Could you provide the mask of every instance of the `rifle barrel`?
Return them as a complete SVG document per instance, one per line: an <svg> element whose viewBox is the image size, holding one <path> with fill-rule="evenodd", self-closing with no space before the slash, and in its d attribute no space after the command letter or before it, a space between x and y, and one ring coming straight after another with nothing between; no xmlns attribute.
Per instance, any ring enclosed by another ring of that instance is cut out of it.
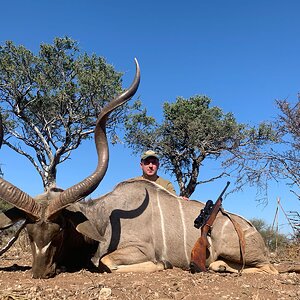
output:
<svg viewBox="0 0 300 300"><path fill-rule="evenodd" d="M218 199L223 197L223 196L227 189L230 184L230 181L227 181L227 183L225 187L222 192L218 198Z"/></svg>

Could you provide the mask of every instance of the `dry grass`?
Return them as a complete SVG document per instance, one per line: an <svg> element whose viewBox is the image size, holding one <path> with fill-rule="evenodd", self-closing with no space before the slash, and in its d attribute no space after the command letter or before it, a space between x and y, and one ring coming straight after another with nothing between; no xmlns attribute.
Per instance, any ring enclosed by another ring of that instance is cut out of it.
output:
<svg viewBox="0 0 300 300"><path fill-rule="evenodd" d="M279 248L275 257L277 261L285 261L300 262L300 243L298 242L292 242L294 243L288 244Z"/></svg>

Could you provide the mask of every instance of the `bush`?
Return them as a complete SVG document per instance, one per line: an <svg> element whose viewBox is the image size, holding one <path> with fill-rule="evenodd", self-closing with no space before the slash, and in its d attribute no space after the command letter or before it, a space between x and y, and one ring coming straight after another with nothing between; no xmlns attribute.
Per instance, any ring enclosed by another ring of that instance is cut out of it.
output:
<svg viewBox="0 0 300 300"><path fill-rule="evenodd" d="M269 251L273 252L277 252L279 248L284 248L291 243L290 239L288 239L287 235L281 234L275 231L271 226L267 225L265 221L260 219L250 219L251 222L256 228L263 238L267 247L268 247Z"/></svg>

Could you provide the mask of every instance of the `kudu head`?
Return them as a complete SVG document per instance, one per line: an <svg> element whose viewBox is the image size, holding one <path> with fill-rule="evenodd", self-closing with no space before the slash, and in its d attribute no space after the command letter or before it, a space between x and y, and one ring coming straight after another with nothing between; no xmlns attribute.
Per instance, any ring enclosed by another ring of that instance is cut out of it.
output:
<svg viewBox="0 0 300 300"><path fill-rule="evenodd" d="M31 245L33 259L32 266L33 278L48 278L55 275L56 269L64 239L66 221L62 212L64 208L71 204L76 202L92 193L100 183L106 172L108 165L109 156L108 143L106 133L106 125L109 114L118 107L122 105L130 99L135 93L139 85L140 79L140 69L137 61L135 58L136 68L136 72L134 80L129 88L107 104L101 111L96 122L94 133L94 137L98 158L98 163L95 171L89 176L80 182L69 188L63 191L50 192L45 194L37 200L30 196L2 178L0 178L0 198L14 206L14 209L17 213L15 217L8 216L6 220L12 220L15 222L21 219L26 219L26 227ZM1 121L0 137L1 147L3 135L2 123Z"/></svg>

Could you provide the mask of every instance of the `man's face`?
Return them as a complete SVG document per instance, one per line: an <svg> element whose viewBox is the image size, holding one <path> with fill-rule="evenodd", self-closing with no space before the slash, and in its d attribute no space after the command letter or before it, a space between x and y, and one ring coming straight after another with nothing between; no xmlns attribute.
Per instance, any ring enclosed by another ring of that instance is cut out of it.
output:
<svg viewBox="0 0 300 300"><path fill-rule="evenodd" d="M153 157L149 157L143 160L142 160L140 164L144 175L151 177L152 176L156 175L157 172L159 167L159 161L157 158Z"/></svg>

